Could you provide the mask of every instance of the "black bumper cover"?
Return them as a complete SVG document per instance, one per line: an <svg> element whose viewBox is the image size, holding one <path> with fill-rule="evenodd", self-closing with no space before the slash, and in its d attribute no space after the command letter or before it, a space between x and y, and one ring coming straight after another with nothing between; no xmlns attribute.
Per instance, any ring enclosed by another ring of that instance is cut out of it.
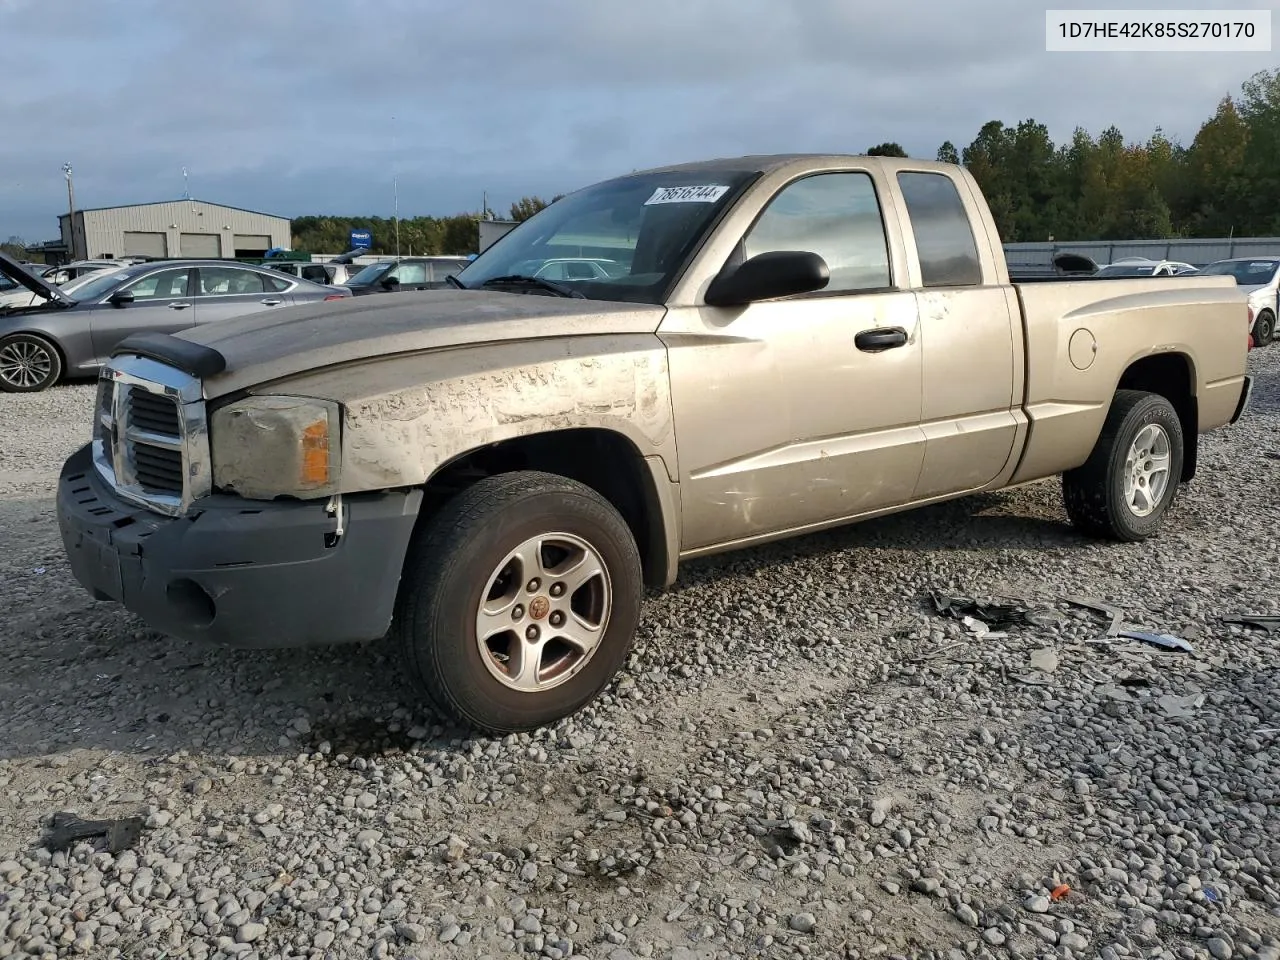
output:
<svg viewBox="0 0 1280 960"><path fill-rule="evenodd" d="M260 502L219 495L207 497L182 518L166 517L119 499L92 467L91 449L87 444L65 462L58 485L57 516L66 554L75 577L96 599L118 601L155 629L185 640L214 642L241 648L281 648L373 640L385 634L391 619L402 566L421 501L420 490L344 496L344 533L336 538L338 523L321 502L278 501Z"/></svg>

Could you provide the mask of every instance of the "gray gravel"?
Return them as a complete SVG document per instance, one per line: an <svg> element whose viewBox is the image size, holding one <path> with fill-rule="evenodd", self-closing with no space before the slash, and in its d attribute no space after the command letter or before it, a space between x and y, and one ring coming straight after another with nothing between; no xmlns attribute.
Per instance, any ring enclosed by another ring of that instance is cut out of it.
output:
<svg viewBox="0 0 1280 960"><path fill-rule="evenodd" d="M1280 957L1280 778L1274 773L1280 724L1277 636L1219 622L1245 610L1277 614L1280 347L1254 353L1255 405L1247 419L1206 439L1200 471L1158 540L1132 547L1089 543L1067 528L1055 483L1034 485L690 566L675 589L649 599L639 644L626 674L596 706L551 730L499 740L473 739L420 709L383 646L263 653L194 648L157 635L127 613L84 597L62 561L49 497L59 462L87 434L93 390L78 384L33 397L0 395L0 609L7 611L0 690L0 957L504 957L707 960L718 957ZM921 604L928 588L982 596L1017 595L1044 612L1043 623L981 639ZM98 819L140 813L148 824L135 848L113 856L88 844L52 856L40 846L41 829L58 809ZM1133 627L1177 633L1196 646L1191 656L1129 642L1102 644L1105 622L1060 600L1083 594L1120 606Z"/></svg>

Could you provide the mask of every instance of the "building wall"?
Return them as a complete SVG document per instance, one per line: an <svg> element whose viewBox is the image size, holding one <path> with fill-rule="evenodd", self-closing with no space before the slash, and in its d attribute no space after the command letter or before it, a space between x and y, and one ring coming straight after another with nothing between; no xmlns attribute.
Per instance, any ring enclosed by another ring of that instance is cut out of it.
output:
<svg viewBox="0 0 1280 960"><path fill-rule="evenodd" d="M291 224L290 220L192 200L179 201L82 211L76 213L74 257L126 256L126 234L137 234L163 246L163 256L211 255L214 248L220 258L251 254L237 252L236 237L257 237L252 249L266 249L259 246L264 238L267 247L289 247L291 243ZM198 235L187 242L188 249L194 251L197 244L209 250L183 253L183 234ZM62 235L66 241L68 215L60 216Z"/></svg>

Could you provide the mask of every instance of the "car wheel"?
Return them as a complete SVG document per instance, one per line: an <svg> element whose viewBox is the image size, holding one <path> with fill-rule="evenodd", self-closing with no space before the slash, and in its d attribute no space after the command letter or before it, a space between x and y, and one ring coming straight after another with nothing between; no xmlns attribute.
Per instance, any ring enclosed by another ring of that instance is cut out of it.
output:
<svg viewBox="0 0 1280 960"><path fill-rule="evenodd" d="M402 577L392 634L404 653L412 676L438 707L477 728L501 734L537 728L573 714L597 697L626 661L638 621L643 588L639 553L625 520L607 500L583 484L548 473L522 471L482 479L453 498L416 533Z"/></svg>
<svg viewBox="0 0 1280 960"><path fill-rule="evenodd" d="M1258 316L1255 322L1254 335L1256 345L1262 347L1270 345L1275 337L1275 323L1276 319L1274 313L1268 310L1263 310Z"/></svg>
<svg viewBox="0 0 1280 960"><path fill-rule="evenodd" d="M1124 542L1137 542L1154 535L1174 500L1181 475L1184 453L1182 425L1172 404L1162 396L1141 391L1119 390L1115 394L1101 433L1087 461L1081 467L1065 472L1062 479L1064 502L1069 517L1078 528L1091 535Z"/></svg>
<svg viewBox="0 0 1280 960"><path fill-rule="evenodd" d="M7 392L36 392L45 390L57 382L62 375L62 361L59 352L50 342L39 336L20 332L0 340L0 390Z"/></svg>

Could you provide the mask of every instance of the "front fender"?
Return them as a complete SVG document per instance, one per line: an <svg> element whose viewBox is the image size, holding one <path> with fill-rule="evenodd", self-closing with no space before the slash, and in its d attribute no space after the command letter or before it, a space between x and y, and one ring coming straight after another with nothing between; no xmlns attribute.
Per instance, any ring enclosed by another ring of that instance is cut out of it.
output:
<svg viewBox="0 0 1280 960"><path fill-rule="evenodd" d="M679 477L665 346L652 334L616 334L496 343L376 360L271 386L271 391L333 398L344 404L341 492L351 492L422 485L442 465L476 448L527 435L582 428L608 429L628 439L643 457L660 457L672 481Z"/></svg>

